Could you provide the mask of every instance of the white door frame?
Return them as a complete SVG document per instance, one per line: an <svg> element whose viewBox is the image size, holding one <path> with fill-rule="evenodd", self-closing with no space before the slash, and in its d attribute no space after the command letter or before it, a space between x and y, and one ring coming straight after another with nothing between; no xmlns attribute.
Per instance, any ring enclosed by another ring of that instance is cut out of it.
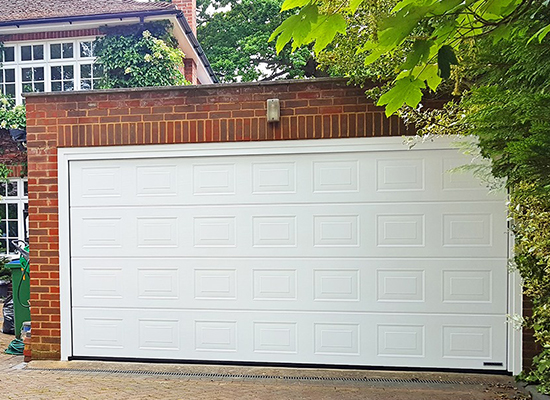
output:
<svg viewBox="0 0 550 400"><path fill-rule="evenodd" d="M69 162L79 160L97 160L114 159L195 157L231 155L295 154L334 153L408 150L403 137L380 137L376 138L357 138L314 140L297 140L250 142L178 144L72 148L58 148L58 182L60 271L61 337L61 360L68 360L72 355L71 287L70 276L70 239ZM507 371L517 375L522 369L522 332L508 324L507 331ZM508 300L507 309L509 315L522 315L521 279L516 272L509 274L508 285ZM442 150L452 148L455 138L441 137L429 142L416 144L414 149L429 150ZM460 141L464 142L463 136Z"/></svg>

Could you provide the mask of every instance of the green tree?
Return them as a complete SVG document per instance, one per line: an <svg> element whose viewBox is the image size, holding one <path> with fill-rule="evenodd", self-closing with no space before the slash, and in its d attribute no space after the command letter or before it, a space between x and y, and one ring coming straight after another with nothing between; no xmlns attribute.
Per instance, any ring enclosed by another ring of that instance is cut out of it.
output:
<svg viewBox="0 0 550 400"><path fill-rule="evenodd" d="M215 72L222 82L249 81L299 78L324 75L316 67L316 62L310 49L305 47L293 52L289 49L284 49L277 54L274 43L269 43L268 39L274 29L287 17L294 12L279 13L280 8L283 0L198 0L198 25L197 36Z"/></svg>

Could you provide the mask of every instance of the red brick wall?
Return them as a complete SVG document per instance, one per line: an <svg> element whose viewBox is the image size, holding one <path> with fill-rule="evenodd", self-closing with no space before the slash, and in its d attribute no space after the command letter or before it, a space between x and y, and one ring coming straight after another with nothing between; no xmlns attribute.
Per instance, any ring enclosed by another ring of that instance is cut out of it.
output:
<svg viewBox="0 0 550 400"><path fill-rule="evenodd" d="M348 86L344 80L320 80L271 83L193 86L164 89L160 88L69 93L65 94L32 94L27 99L30 232L31 258L32 352L34 358L60 358L59 248L58 225L57 148L63 147L247 141L287 139L307 139L384 136L397 136L412 133L396 117L384 118L383 110L366 99L363 90ZM281 122L272 124L266 122L266 99L279 98L281 102Z"/></svg>

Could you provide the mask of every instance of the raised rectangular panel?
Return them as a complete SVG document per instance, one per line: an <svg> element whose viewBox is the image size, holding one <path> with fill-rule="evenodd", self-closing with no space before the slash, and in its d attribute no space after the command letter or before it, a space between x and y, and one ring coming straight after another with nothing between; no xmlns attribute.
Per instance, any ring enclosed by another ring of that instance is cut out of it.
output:
<svg viewBox="0 0 550 400"><path fill-rule="evenodd" d="M166 217L162 218L158 217L138 217L137 222L138 231L137 234L138 242L137 247L178 247L178 242L177 224L178 220L177 217Z"/></svg>
<svg viewBox="0 0 550 400"><path fill-rule="evenodd" d="M254 322L254 351L257 352L282 353L297 353L297 323L264 323Z"/></svg>
<svg viewBox="0 0 550 400"><path fill-rule="evenodd" d="M425 228L424 215L401 214L401 215L376 215L377 235L377 246L384 247L417 247L424 246Z"/></svg>
<svg viewBox="0 0 550 400"><path fill-rule="evenodd" d="M296 270L253 270L253 287L254 299L262 300L269 299L296 299Z"/></svg>
<svg viewBox="0 0 550 400"><path fill-rule="evenodd" d="M492 272L488 270L469 270L455 271L443 270L443 302L490 302L492 299L491 293L492 281Z"/></svg>
<svg viewBox="0 0 550 400"><path fill-rule="evenodd" d="M379 356L406 357L424 357L425 340L424 326L420 325L377 325L377 347Z"/></svg>
<svg viewBox="0 0 550 400"><path fill-rule="evenodd" d="M122 236L121 218L82 218L82 228L78 234L82 239L82 247L87 248L112 248L121 247L121 234Z"/></svg>
<svg viewBox="0 0 550 400"><path fill-rule="evenodd" d="M110 319L90 318L84 318L84 336L84 347L89 348L118 349L124 348L124 343L123 320L114 318Z"/></svg>
<svg viewBox="0 0 550 400"><path fill-rule="evenodd" d="M195 272L195 299L236 299L236 270L228 269L219 269L215 270L209 269L197 269Z"/></svg>
<svg viewBox="0 0 550 400"><path fill-rule="evenodd" d="M443 214L444 238L444 246L490 246L492 243L492 214Z"/></svg>
<svg viewBox="0 0 550 400"><path fill-rule="evenodd" d="M82 268L83 273L82 278L84 292L81 294L85 298L104 298L119 299L123 297L122 292L122 284L123 276L121 268L104 268L100 269L96 268Z"/></svg>
<svg viewBox="0 0 550 400"><path fill-rule="evenodd" d="M179 331L179 321L175 320L151 320L139 319L139 348L144 350L148 349L157 350L179 350L179 340L180 336Z"/></svg>
<svg viewBox="0 0 550 400"><path fill-rule="evenodd" d="M82 197L119 197L121 194L120 190L121 186L121 172L119 167L83 167L81 170L81 176L80 185L82 185Z"/></svg>
<svg viewBox="0 0 550 400"><path fill-rule="evenodd" d="M377 272L377 300L383 302L387 301L396 302L419 302L424 301L425 285L425 278L423 270L393 270L379 269Z"/></svg>
<svg viewBox="0 0 550 400"><path fill-rule="evenodd" d="M177 195L177 168L174 164L169 166L140 166L136 167L137 183L137 196L172 195Z"/></svg>
<svg viewBox="0 0 550 400"><path fill-rule="evenodd" d="M296 246L296 216L267 216L265 217L253 217L253 245L256 247L292 247Z"/></svg>
<svg viewBox="0 0 550 400"><path fill-rule="evenodd" d="M443 357L456 358L478 358L491 359L491 344L492 328L489 326L443 326Z"/></svg>
<svg viewBox="0 0 550 400"><path fill-rule="evenodd" d="M316 323L314 326L315 335L314 340L314 344L315 354L340 355L359 355L359 324L326 324Z"/></svg>
<svg viewBox="0 0 550 400"><path fill-rule="evenodd" d="M142 299L175 299L179 298L179 285L178 270L174 268L170 269L156 268L152 269L138 268L138 297Z"/></svg>
<svg viewBox="0 0 550 400"><path fill-rule="evenodd" d="M314 296L315 300L359 300L359 270L314 270Z"/></svg>
<svg viewBox="0 0 550 400"><path fill-rule="evenodd" d="M294 162L283 162L279 163L253 163L253 194L272 193L294 193L296 190L296 167Z"/></svg>
<svg viewBox="0 0 550 400"><path fill-rule="evenodd" d="M473 176L472 172L461 168L459 168L469 164L468 160L464 158L445 158L443 161L443 172L442 170L443 186L443 190L458 190L469 189L486 190L481 184L480 180Z"/></svg>
<svg viewBox="0 0 550 400"><path fill-rule="evenodd" d="M235 164L212 164L210 165L193 165L193 190L195 195L210 195L235 194Z"/></svg>
<svg viewBox="0 0 550 400"><path fill-rule="evenodd" d="M314 245L318 247L336 247L359 246L359 215L353 215L346 216L342 215L336 215L334 216L314 216Z"/></svg>
<svg viewBox="0 0 550 400"><path fill-rule="evenodd" d="M194 247L236 247L236 226L235 217L194 217Z"/></svg>
<svg viewBox="0 0 550 400"><path fill-rule="evenodd" d="M359 189L358 164L358 160L352 160L348 161L338 161L314 162L314 192L319 193L328 192L332 193L345 192L357 192Z"/></svg>
<svg viewBox="0 0 550 400"><path fill-rule="evenodd" d="M236 338L236 322L232 321L195 321L195 349L199 351L237 351Z"/></svg>
<svg viewBox="0 0 550 400"><path fill-rule="evenodd" d="M424 190L424 159L394 159L390 160L376 160L377 179L376 186L377 191L401 191Z"/></svg>

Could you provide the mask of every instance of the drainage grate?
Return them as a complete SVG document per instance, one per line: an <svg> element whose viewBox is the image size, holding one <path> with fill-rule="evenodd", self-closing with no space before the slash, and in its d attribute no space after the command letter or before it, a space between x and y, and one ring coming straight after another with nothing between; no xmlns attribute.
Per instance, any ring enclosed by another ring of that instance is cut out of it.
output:
<svg viewBox="0 0 550 400"><path fill-rule="evenodd" d="M39 368L27 367L26 370L56 372L96 373L135 375L164 376L172 376L194 378L241 379L276 380L301 381L330 382L341 382L399 384L418 384L441 385L482 385L487 383L485 382L467 379L463 380L448 380L426 379L415 378L407 379L394 378L344 377L302 376L268 375L251 375L239 374L217 373L199 373L164 371L134 370L98 369L83 369L61 368Z"/></svg>

